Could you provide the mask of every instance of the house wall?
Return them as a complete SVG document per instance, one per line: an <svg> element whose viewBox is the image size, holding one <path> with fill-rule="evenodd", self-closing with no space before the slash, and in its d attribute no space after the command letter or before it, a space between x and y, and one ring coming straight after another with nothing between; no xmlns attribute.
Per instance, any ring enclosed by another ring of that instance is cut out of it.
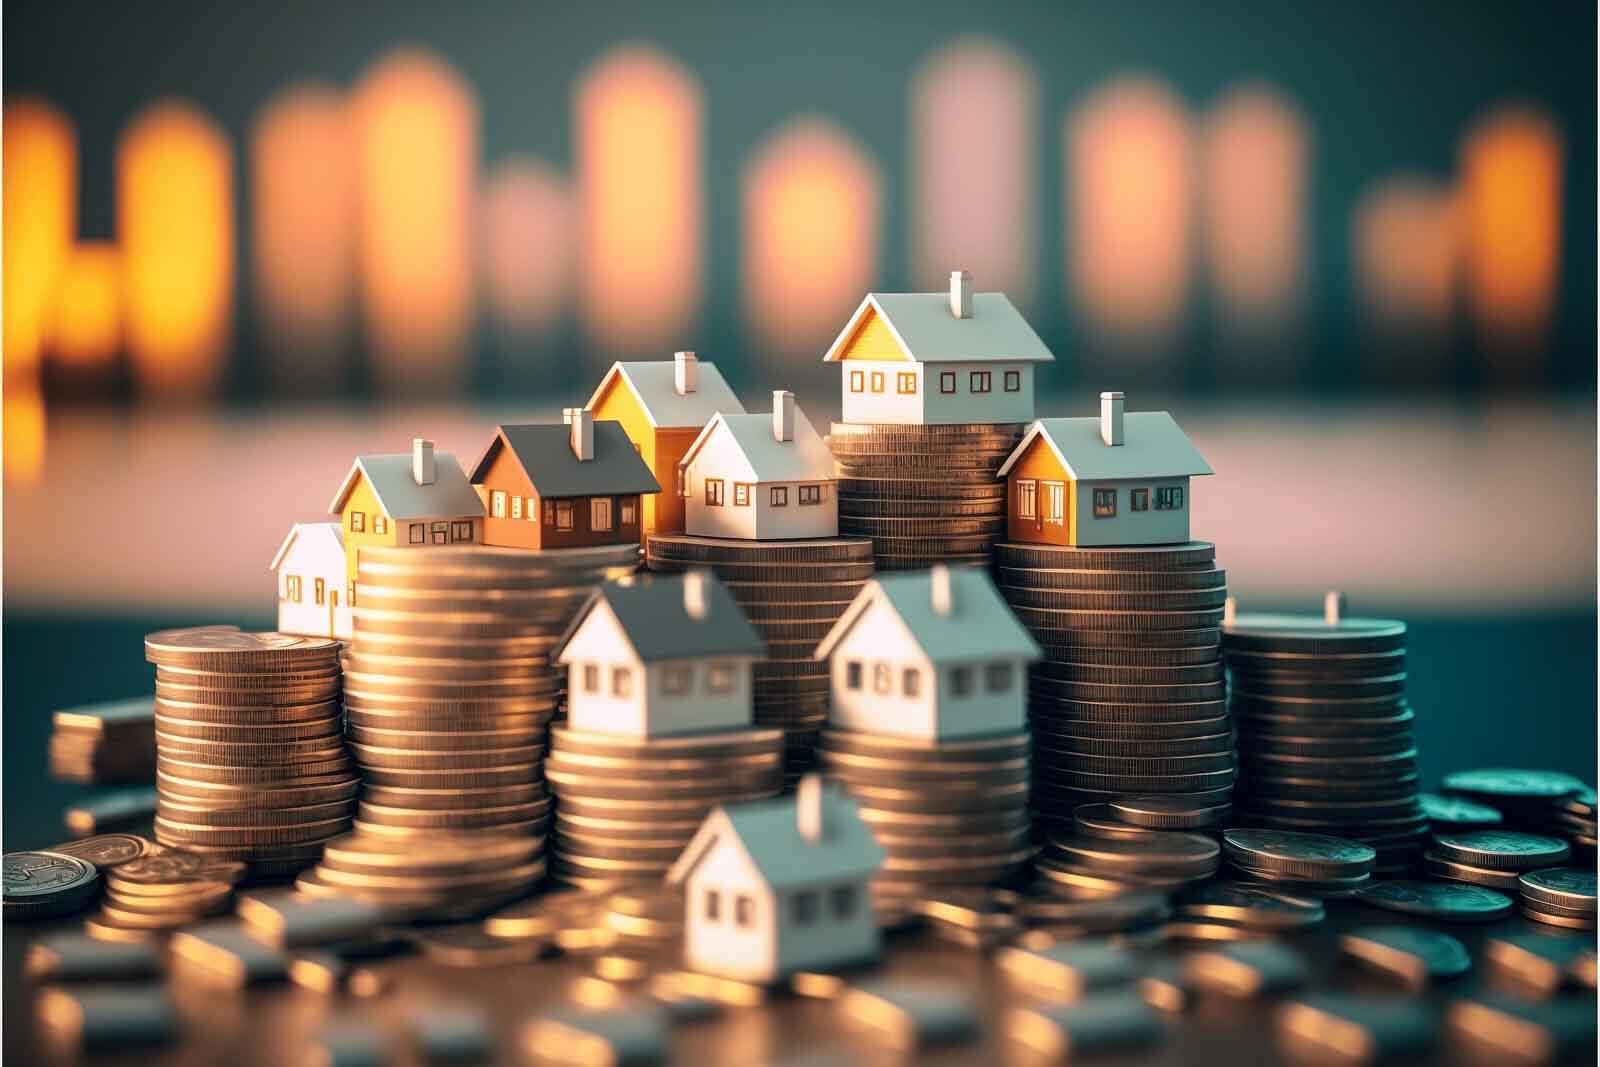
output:
<svg viewBox="0 0 1600 1067"><path fill-rule="evenodd" d="M876 601L863 612L835 649L829 663L831 682L830 724L844 729L926 739L939 735L935 721L936 681L931 663L924 656L896 612ZM875 691L874 669L881 662L889 667L889 694ZM908 669L919 671L917 695L908 698L904 693L903 672ZM858 690L849 686L849 665L853 661L862 662L862 684Z"/></svg>
<svg viewBox="0 0 1600 1067"><path fill-rule="evenodd" d="M842 420L846 422L918 425L925 423L925 365L907 360L904 356L887 360L873 360L847 354L840 359ZM914 376L914 392L900 393L898 377L901 373ZM872 387L875 380L881 381L881 388L875 392ZM855 388L858 374L861 388Z"/></svg>
<svg viewBox="0 0 1600 1067"><path fill-rule="evenodd" d="M684 533L686 520L684 500L676 494L677 465L700 432L701 427L657 429L654 434L654 456L646 458L662 489L660 493L646 496L646 532Z"/></svg>
<svg viewBox="0 0 1600 1067"><path fill-rule="evenodd" d="M774 897L740 846L725 839L710 845L710 851L686 880L685 962L691 969L746 981L766 982L778 977L778 922ZM736 922L736 899L743 894L750 899L752 909L748 924L742 926ZM715 890L720 896L719 919L706 918L706 891Z"/></svg>
<svg viewBox="0 0 1600 1067"><path fill-rule="evenodd" d="M830 470L814 481L754 482L753 472L730 432L720 425L685 471L689 496L685 503L685 530L691 535L766 540L837 537L837 496ZM723 505L715 506L706 504L705 485L707 477L724 480ZM814 505L799 505L799 486L820 485L822 501ZM748 504L737 505L736 484L741 483L751 486ZM785 487L787 503L781 506L772 505L772 487Z"/></svg>
<svg viewBox="0 0 1600 1067"><path fill-rule="evenodd" d="M690 657L679 660L654 661L646 665L647 704L643 726L643 736L668 736L677 734L746 728L752 723L752 657ZM719 693L711 690L709 680L714 663L732 667L733 688ZM671 668L687 668L692 674L687 693L668 693L665 682Z"/></svg>
<svg viewBox="0 0 1600 1067"><path fill-rule="evenodd" d="M976 362L925 363L897 361L872 361L846 357L840 363L843 422L860 423L916 424L987 423L1027 423L1034 418L1032 363ZM989 373L990 392L972 392L972 371ZM915 375L914 393L900 393L898 375L908 373ZM1005 388L1006 372L1016 372L1018 389L1008 392ZM953 393L941 393L944 373L954 375ZM874 374L882 374L882 391L873 392ZM862 388L855 389L857 373Z"/></svg>
<svg viewBox="0 0 1600 1067"><path fill-rule="evenodd" d="M814 968L827 969L875 960L879 947L879 933L871 905L871 897L865 881L820 881L814 884L775 890L773 896L778 917L776 968L781 975ZM803 923L797 920L796 896L804 892L815 892L819 897L814 920ZM835 888L850 888L854 906L845 917L836 914L830 894Z"/></svg>
<svg viewBox="0 0 1600 1067"><path fill-rule="evenodd" d="M1006 657L994 660L976 660L963 663L943 663L939 665L935 712L938 740L947 740L1023 730L1026 725L1027 659L1020 657ZM998 690L990 686L986 668L992 664L1003 664L1009 668L1009 684ZM964 667L971 671L972 684L967 695L957 695L955 683L956 672Z"/></svg>
<svg viewBox="0 0 1600 1067"><path fill-rule="evenodd" d="M345 554L341 546L325 538L298 536L279 566L276 576L278 595L278 632L349 640L353 633L352 611L345 595ZM300 597L298 601L288 598L290 576L300 578ZM324 583L323 604L318 604L316 598L316 581L320 578Z"/></svg>
<svg viewBox="0 0 1600 1067"><path fill-rule="evenodd" d="M1180 478L1083 481L1076 483L1074 532L1077 546L1181 543L1190 540L1190 510L1189 477ZM1093 491L1097 488L1111 488L1117 491L1117 515L1110 518L1094 518ZM1170 486L1183 488L1183 508L1174 510L1156 510L1156 488ZM1148 510L1136 512L1131 508L1131 489L1144 488L1150 490Z"/></svg>
<svg viewBox="0 0 1600 1067"><path fill-rule="evenodd" d="M1041 437L1036 437L1023 455L1007 474L1008 504L1008 537L1014 541L1052 544L1066 546L1072 545L1073 525L1076 514L1072 481L1058 458ZM1060 524L1044 522L1046 482L1060 482L1063 486L1063 520ZM1024 518L1020 512L1019 480L1035 482L1034 518Z"/></svg>
<svg viewBox="0 0 1600 1067"><path fill-rule="evenodd" d="M363 545L394 545L402 543L400 536L400 527L390 519L380 506L365 474L360 474L346 499L340 518L343 533L346 562L345 582L352 586L357 577L359 550ZM351 529L351 517L356 511L363 515L363 530L358 532ZM386 524L386 533L374 533L374 516L382 516Z"/></svg>
<svg viewBox="0 0 1600 1067"><path fill-rule="evenodd" d="M567 498L573 506L573 524L570 530L562 530L509 450L501 447L492 459L482 481L475 485L482 497L487 516L483 521L485 544L534 550L630 543L640 540L640 499L638 494L611 495L613 526L612 530L593 530L591 522L591 500L602 497L586 496ZM506 518L495 518L493 508L493 493L498 490L508 493ZM523 497L523 518L512 518L511 497ZM632 522L623 522L624 504L632 504Z"/></svg>
<svg viewBox="0 0 1600 1067"><path fill-rule="evenodd" d="M644 667L630 644L622 635L621 627L609 605L602 600L595 606L562 651L558 662L568 668L568 720L573 729L644 737L648 688ZM632 673L627 696L615 696L612 672L623 667ZM584 685L583 667L590 664L600 667L598 692L589 692Z"/></svg>

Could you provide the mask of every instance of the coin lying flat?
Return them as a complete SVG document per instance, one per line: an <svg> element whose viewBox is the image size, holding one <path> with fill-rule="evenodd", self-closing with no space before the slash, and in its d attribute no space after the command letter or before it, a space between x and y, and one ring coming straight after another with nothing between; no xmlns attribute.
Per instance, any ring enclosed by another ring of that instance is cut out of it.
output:
<svg viewBox="0 0 1600 1067"><path fill-rule="evenodd" d="M1519 878L1520 890L1524 898L1533 902L1592 913L1596 912L1597 898L1596 892L1597 880L1594 869L1553 868L1522 873Z"/></svg>
<svg viewBox="0 0 1600 1067"><path fill-rule="evenodd" d="M1497 801L1519 802L1554 799L1578 792L1584 788L1584 783L1569 775L1552 771L1499 768L1486 768L1451 773L1444 777L1443 786L1445 792L1460 795L1492 805Z"/></svg>
<svg viewBox="0 0 1600 1067"><path fill-rule="evenodd" d="M117 867L142 857L166 851L163 847L144 837L127 833L109 833L83 838L53 846L49 851L70 855L86 860L102 871Z"/></svg>
<svg viewBox="0 0 1600 1067"><path fill-rule="evenodd" d="M1557 865L1569 858L1570 848L1565 841L1545 836L1501 829L1440 833L1434 836L1434 850L1442 857L1455 862L1500 870L1520 871Z"/></svg>
<svg viewBox="0 0 1600 1067"><path fill-rule="evenodd" d="M1503 822L1503 815L1497 809L1459 797L1428 793L1423 793L1420 797L1423 812L1436 830L1465 830L1486 828L1496 826Z"/></svg>
<svg viewBox="0 0 1600 1067"><path fill-rule="evenodd" d="M1237 885L1224 882L1212 882L1185 889L1174 902L1178 915L1237 923L1244 926L1275 930L1294 930L1316 925L1325 918L1326 912L1320 901L1272 892L1257 887Z"/></svg>
<svg viewBox="0 0 1600 1067"><path fill-rule="evenodd" d="M20 851L5 854L3 861L4 875L3 902L4 916L7 921L19 919L39 919L68 914L85 907L99 887L99 873L91 862L79 857L51 851Z"/></svg>
<svg viewBox="0 0 1600 1067"><path fill-rule="evenodd" d="M1471 956L1459 940L1441 931L1411 925L1386 925L1352 929L1342 935L1339 944L1344 955L1372 968L1394 976L1412 988L1424 986L1431 980L1443 980L1460 976L1471 968Z"/></svg>
<svg viewBox="0 0 1600 1067"><path fill-rule="evenodd" d="M1126 822L1158 829L1182 830L1214 826L1226 819L1231 810L1229 803L1212 801L1201 796L1165 795L1118 798L1110 802L1110 809Z"/></svg>
<svg viewBox="0 0 1600 1067"><path fill-rule="evenodd" d="M1509 914L1513 905L1511 898L1500 892L1476 885L1398 880L1386 880L1371 883L1357 894L1357 899L1372 906L1447 922L1482 922L1495 920Z"/></svg>
<svg viewBox="0 0 1600 1067"><path fill-rule="evenodd" d="M1319 880L1326 880L1369 873L1375 863L1376 853L1371 847L1357 842L1326 835L1267 830L1231 829L1223 833L1222 846L1230 860L1254 868L1267 870L1287 876Z"/></svg>
<svg viewBox="0 0 1600 1067"><path fill-rule="evenodd" d="M1278 1043L1294 1058L1305 1062L1354 1065L1376 1062L1412 1062L1427 1052L1435 1042L1435 1020L1432 1008L1415 1000L1322 993L1296 1000L1282 1006L1276 1014Z"/></svg>

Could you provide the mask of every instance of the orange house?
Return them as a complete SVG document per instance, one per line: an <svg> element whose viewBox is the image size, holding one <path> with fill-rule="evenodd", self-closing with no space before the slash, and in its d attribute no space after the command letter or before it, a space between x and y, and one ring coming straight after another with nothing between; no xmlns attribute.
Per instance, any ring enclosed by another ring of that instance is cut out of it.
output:
<svg viewBox="0 0 1600 1067"><path fill-rule="evenodd" d="M685 521L683 501L676 491L677 465L702 429L716 413L741 414L746 411L713 363L700 363L693 352L678 352L673 361L614 362L588 403L597 420L617 420L664 491L644 498L643 533L682 533Z"/></svg>
<svg viewBox="0 0 1600 1067"><path fill-rule="evenodd" d="M567 409L564 424L501 425L468 476L487 509L483 540L490 545L536 550L636 543L641 539L641 497L648 499L659 491L659 485L617 421L595 422L587 409Z"/></svg>

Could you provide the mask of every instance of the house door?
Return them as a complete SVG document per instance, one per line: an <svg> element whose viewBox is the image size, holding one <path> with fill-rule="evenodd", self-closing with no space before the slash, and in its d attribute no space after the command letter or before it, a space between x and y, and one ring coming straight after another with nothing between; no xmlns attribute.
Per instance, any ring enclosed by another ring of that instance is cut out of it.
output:
<svg viewBox="0 0 1600 1067"><path fill-rule="evenodd" d="M336 637L336 613L339 600L338 590L329 588L327 596L328 610L328 637Z"/></svg>

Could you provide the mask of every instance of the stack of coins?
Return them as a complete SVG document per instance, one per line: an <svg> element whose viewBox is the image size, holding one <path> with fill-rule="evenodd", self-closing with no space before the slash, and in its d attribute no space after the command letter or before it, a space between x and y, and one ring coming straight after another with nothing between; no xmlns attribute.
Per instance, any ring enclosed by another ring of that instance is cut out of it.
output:
<svg viewBox="0 0 1600 1067"><path fill-rule="evenodd" d="M62 710L54 714L52 735L48 744L51 774L64 780L86 784L147 783L153 781L155 764L154 701L150 696Z"/></svg>
<svg viewBox="0 0 1600 1067"><path fill-rule="evenodd" d="M1379 875L1399 874L1415 863L1426 842L1429 824L1420 802L1412 712L1405 697L1405 623L1396 620L1346 617L1338 594L1329 594L1323 617L1242 613L1224 624L1223 647L1230 678L1230 708L1237 728L1240 772L1234 819L1237 825L1321 832L1365 842L1377 849Z"/></svg>
<svg viewBox="0 0 1600 1067"><path fill-rule="evenodd" d="M547 774L557 799L553 874L566 883L585 890L606 890L661 882L707 816L718 805L778 795L783 785L783 733L774 729L752 729L652 738L579 731L560 724L552 727Z"/></svg>
<svg viewBox="0 0 1600 1067"><path fill-rule="evenodd" d="M1532 920L1573 929L1591 930L1596 929L1597 895L1595 870L1564 867L1527 872L1519 877L1519 889L1522 915Z"/></svg>
<svg viewBox="0 0 1600 1067"><path fill-rule="evenodd" d="M872 886L876 902L890 912L939 890L1008 882L1024 870L1034 854L1027 807L1030 769L1030 742L1027 732L932 743L904 738L829 728L823 731L820 754L823 770L856 800L859 813L887 855Z"/></svg>
<svg viewBox="0 0 1600 1067"><path fill-rule="evenodd" d="M289 875L317 861L325 842L350 828L357 780L341 733L339 643L330 639L274 633L247 633L229 628L203 627L156 632L145 637L146 658L156 665L155 727L158 803L153 832L160 843L215 859L245 861L254 877Z"/></svg>
<svg viewBox="0 0 1600 1067"><path fill-rule="evenodd" d="M754 664L753 713L757 725L784 730L786 742L785 781L791 787L814 763L818 733L828 714L830 678L827 664L812 659L816 647L873 573L873 546L869 540L842 538L790 541L747 541L676 535L652 535L646 550L646 566L653 571L677 573L701 565L715 570L766 645L767 658Z"/></svg>
<svg viewBox="0 0 1600 1067"><path fill-rule="evenodd" d="M359 829L328 844L321 864L297 878L296 888L310 896L336 896L371 902L397 917L436 919L473 917L526 895L545 877L544 837L510 832L434 829L413 836L396 836Z"/></svg>
<svg viewBox="0 0 1600 1067"><path fill-rule="evenodd" d="M1226 801L1234 780L1234 751L1219 644L1227 573L1215 566L1215 546L1209 543L1122 547L1083 547L1007 542L995 546L998 588L1045 653L1030 671L1030 720L1034 738L1034 810L1039 819L1065 827L1075 805L1135 794L1176 794L1201 805Z"/></svg>
<svg viewBox="0 0 1600 1067"><path fill-rule="evenodd" d="M1570 847L1561 839L1522 831L1491 828L1479 830L1442 832L1434 835L1431 848L1423 855L1423 870L1431 877L1483 886L1516 895L1521 889L1520 877L1523 873L1562 865L1571 858Z"/></svg>
<svg viewBox="0 0 1600 1067"><path fill-rule="evenodd" d="M1199 833L1156 830L1140 830L1128 835L1115 837L1080 833L1053 833L1036 866L1043 885L1070 895L1091 894L1106 884L1126 886L1127 891L1142 890L1169 892L1209 879L1218 871L1221 854L1216 840Z"/></svg>
<svg viewBox="0 0 1600 1067"><path fill-rule="evenodd" d="M1231 829L1224 832L1222 839L1223 854L1233 876L1240 881L1270 886L1289 894L1317 897L1352 897L1371 884L1377 855L1373 848L1357 841L1326 835L1273 830Z"/></svg>
<svg viewBox="0 0 1600 1067"><path fill-rule="evenodd" d="M938 564L990 566L993 544L1004 535L1006 523L1006 486L996 473L1022 437L1023 424L890 425L834 422L828 442L838 464L838 505L840 534L871 538L878 570L922 569Z"/></svg>
<svg viewBox="0 0 1600 1067"><path fill-rule="evenodd" d="M1565 838L1575 856L1592 862L1596 853L1597 804L1595 790L1571 775L1553 771L1505 768L1484 768L1453 772L1444 778L1443 789L1454 801L1485 805L1499 814L1504 825Z"/></svg>
<svg viewBox="0 0 1600 1067"><path fill-rule="evenodd" d="M145 855L104 871L105 893L100 910L86 921L86 932L99 939L121 941L143 940L156 933L171 930L231 910L235 885L246 873L245 863L176 850Z"/></svg>

